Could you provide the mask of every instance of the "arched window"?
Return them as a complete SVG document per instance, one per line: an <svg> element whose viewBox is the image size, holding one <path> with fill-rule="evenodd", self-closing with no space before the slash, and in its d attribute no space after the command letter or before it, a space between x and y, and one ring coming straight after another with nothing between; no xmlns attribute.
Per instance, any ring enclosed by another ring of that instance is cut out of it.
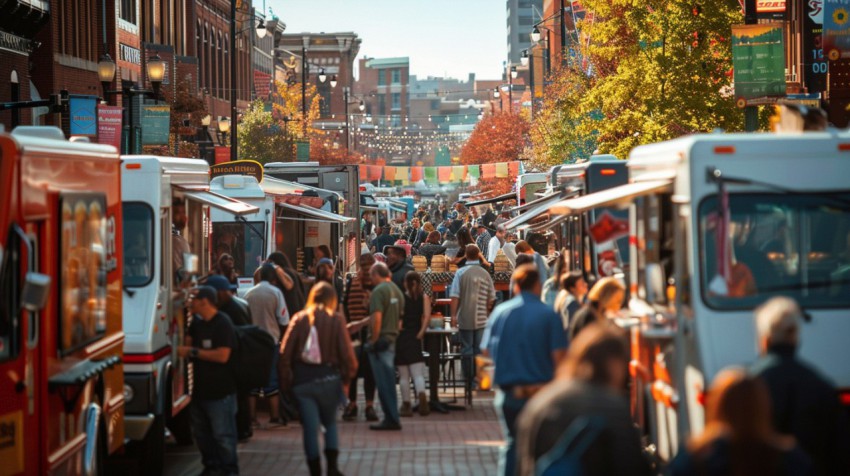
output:
<svg viewBox="0 0 850 476"><path fill-rule="evenodd" d="M202 26L199 19L196 26L196 45L195 54L199 60L199 66L205 64L203 57ZM205 88L207 85L203 83L204 79L203 73L202 75L200 70L199 73L199 80L202 82L200 87Z"/></svg>
<svg viewBox="0 0 850 476"><path fill-rule="evenodd" d="M225 95L227 100L230 100L231 88L231 83L232 79L230 76L230 62L233 59L228 55L229 41L229 37L225 34L224 41L223 49L224 55L224 61L222 64L222 74L225 79L226 89Z"/></svg>
<svg viewBox="0 0 850 476"><path fill-rule="evenodd" d="M212 57L210 53L209 34L209 28L207 24L204 25L204 60L201 65L203 69L205 87L206 86L212 96L216 95L211 80L210 74L212 67Z"/></svg>
<svg viewBox="0 0 850 476"><path fill-rule="evenodd" d="M227 87L224 80L223 70L224 60L222 44L222 36L220 31L217 36L218 38L217 53L218 57L217 70L216 72L217 76L217 80L220 88L222 88L222 92L220 97L225 98L227 97Z"/></svg>
<svg viewBox="0 0 850 476"><path fill-rule="evenodd" d="M209 34L208 58L209 57L208 65L210 77L210 81L213 89L213 95L216 97L220 97L219 85L215 82L215 68L218 66L215 64L216 52L215 33L212 27Z"/></svg>

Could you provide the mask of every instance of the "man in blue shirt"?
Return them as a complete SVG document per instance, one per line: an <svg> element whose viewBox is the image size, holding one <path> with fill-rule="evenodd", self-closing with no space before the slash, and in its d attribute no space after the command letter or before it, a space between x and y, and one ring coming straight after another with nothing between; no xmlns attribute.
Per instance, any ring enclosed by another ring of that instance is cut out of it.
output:
<svg viewBox="0 0 850 476"><path fill-rule="evenodd" d="M494 383L498 387L495 400L496 411L500 418L506 443L500 454L499 474L507 476L515 474L516 432L516 419L527 402L534 394L554 377L554 369L565 353L567 344L560 317L540 300L542 285L537 267L529 264L518 267L512 277L514 297L496 307L487 323L481 346L482 352L491 357L494 363Z"/></svg>

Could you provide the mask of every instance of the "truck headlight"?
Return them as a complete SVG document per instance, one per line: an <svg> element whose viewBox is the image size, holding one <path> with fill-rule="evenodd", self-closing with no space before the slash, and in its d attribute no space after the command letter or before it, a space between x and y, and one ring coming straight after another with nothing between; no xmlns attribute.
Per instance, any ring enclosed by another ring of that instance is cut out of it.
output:
<svg viewBox="0 0 850 476"><path fill-rule="evenodd" d="M135 395L134 389L129 385L125 384L123 387L123 391L125 400L125 404L128 403L132 402L133 399Z"/></svg>

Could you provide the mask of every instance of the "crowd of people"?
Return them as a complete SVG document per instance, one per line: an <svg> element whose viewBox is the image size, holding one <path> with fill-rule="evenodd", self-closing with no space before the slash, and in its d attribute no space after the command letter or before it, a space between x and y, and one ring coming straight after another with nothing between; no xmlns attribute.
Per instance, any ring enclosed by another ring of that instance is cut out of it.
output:
<svg viewBox="0 0 850 476"><path fill-rule="evenodd" d="M253 428L286 424L285 403L294 401L302 429L305 458L311 475L323 474L319 437L323 434L326 475L339 475L338 410L345 422L359 419L358 380L363 379L364 416L373 431L400 431L403 418L430 414L423 343L434 306L413 263L413 256L424 256L429 265L437 255L458 266L446 295L451 300L449 322L459 335L463 375L470 382L477 376L473 357L482 354L494 363L495 405L506 443L499 460L499 475L574 474L656 474L661 470L643 448L626 399L630 347L625 334L613 321L621 315L627 290L618 278L601 278L589 285L589 277L558 259L551 265L528 241L517 241L501 226L507 218L501 211L468 209L458 203L450 213L445 206L424 206L409 223L378 227L367 213L360 222L365 244L356 273L342 278L334 270L332 252L326 247L318 252L314 283L308 287L283 253L273 253L255 273L255 286L239 299L225 260L194 290L190 308L195 317L180 353L196 362L191 419L206 474L238 474L236 443L251 438ZM685 443L666 469L672 475L745 475L850 474L847 420L834 387L796 356L803 313L792 299L774 298L756 310L754 321L762 357L750 368L726 369L717 376L705 396L706 428L700 436ZM228 363L237 345L235 327L252 324L266 331L279 345L266 386L254 389L240 389ZM507 258L511 275L508 292L497 292L493 279L494 262ZM270 420L260 425L256 409L259 398L267 401Z"/></svg>

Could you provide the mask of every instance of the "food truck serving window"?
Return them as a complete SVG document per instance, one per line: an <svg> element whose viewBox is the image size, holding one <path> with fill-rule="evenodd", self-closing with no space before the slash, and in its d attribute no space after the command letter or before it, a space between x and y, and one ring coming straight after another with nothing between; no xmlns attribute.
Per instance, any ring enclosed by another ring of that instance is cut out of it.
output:
<svg viewBox="0 0 850 476"><path fill-rule="evenodd" d="M123 206L124 252L123 285L129 287L139 287L147 285L151 280L154 274L152 257L154 252L153 248L154 224L153 210L147 204L141 203L125 202Z"/></svg>
<svg viewBox="0 0 850 476"><path fill-rule="evenodd" d="M251 276L264 259L265 245L264 241L265 233L265 224L261 222L214 222L212 226L213 233L212 266L217 268L220 256L227 254L233 257L235 270L239 276Z"/></svg>
<svg viewBox="0 0 850 476"><path fill-rule="evenodd" d="M103 194L85 193L61 194L60 204L61 218L60 264L61 273L60 286L60 322L59 329L61 354L66 355L99 338L106 330L106 270L105 249L106 239L105 198Z"/></svg>
<svg viewBox="0 0 850 476"><path fill-rule="evenodd" d="M804 307L850 307L850 193L802 194L730 194L727 201L714 196L703 200L699 208L701 274L703 299L710 307L726 309L750 309L770 297L780 295L794 298Z"/></svg>

